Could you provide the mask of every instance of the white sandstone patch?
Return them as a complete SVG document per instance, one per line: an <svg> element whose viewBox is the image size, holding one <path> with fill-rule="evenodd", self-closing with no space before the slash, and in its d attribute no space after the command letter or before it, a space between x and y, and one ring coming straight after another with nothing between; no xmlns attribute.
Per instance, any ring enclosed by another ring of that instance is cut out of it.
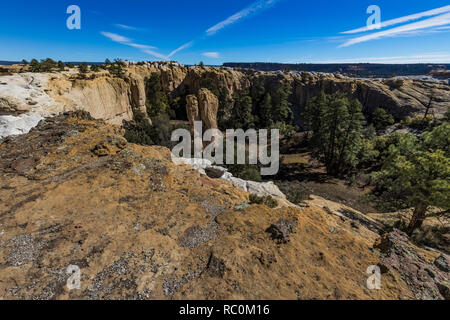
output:
<svg viewBox="0 0 450 320"><path fill-rule="evenodd" d="M44 117L52 116L64 110L64 108L61 103L59 103L49 96L47 92L47 83L49 82L51 74L39 73L21 73L12 75L0 77L0 113L16 114L28 111L39 114Z"/></svg>
<svg viewBox="0 0 450 320"><path fill-rule="evenodd" d="M244 191L261 196L271 196L279 200L284 204L291 205L286 199L286 197L273 182L267 182L261 183L252 181L248 181L235 177L225 168L212 165L212 162L206 159L186 158L180 158L173 156L172 157L173 162L177 165L189 165L202 174L206 175L205 169L212 168L222 170L224 174L221 179L229 181L238 188Z"/></svg>
<svg viewBox="0 0 450 320"><path fill-rule="evenodd" d="M25 134L29 132L33 128L38 125L39 122L44 119L40 114L34 113L30 113L28 114L24 114L17 116L8 115L4 116L0 116L0 139L8 136L15 135Z"/></svg>

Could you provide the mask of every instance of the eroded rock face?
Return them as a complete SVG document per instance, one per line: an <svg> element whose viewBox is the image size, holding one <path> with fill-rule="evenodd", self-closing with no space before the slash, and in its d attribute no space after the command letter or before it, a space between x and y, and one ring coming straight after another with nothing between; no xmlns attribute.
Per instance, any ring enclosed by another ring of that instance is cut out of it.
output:
<svg viewBox="0 0 450 320"><path fill-rule="evenodd" d="M189 123L191 130L191 134L193 134L194 130L194 122L197 121L201 121L201 117L200 117L198 100L196 96L194 95L188 95L186 98L186 110Z"/></svg>
<svg viewBox="0 0 450 320"><path fill-rule="evenodd" d="M15 115L26 113L37 113L43 117L47 117L68 111L84 110L90 113L94 118L101 119L113 124L120 124L133 119L133 110L139 110L146 115L146 100L145 79L150 77L153 73L160 73L163 91L175 97L183 98L191 93L197 97L199 117L208 129L217 127L217 116L219 104L213 93L205 89L206 81L213 84L221 94L232 98L234 94L251 86L252 82L259 78L268 86L280 81L287 81L292 84L293 92L290 101L295 111L297 125L302 123L301 114L308 100L323 90L327 93L341 91L361 102L364 112L370 113L381 106L399 119L425 112L425 107L433 97L433 112L436 117L442 117L450 103L450 90L448 84L411 79L387 80L353 79L330 75L293 73L289 74L277 73L259 73L239 71L227 68L201 67L187 67L176 64L153 63L142 65L127 65L123 79L113 77L106 71L87 74L88 80L79 79L79 74L75 70L53 73L24 73L0 76L0 114ZM225 110L228 115L231 110Z"/></svg>
<svg viewBox="0 0 450 320"><path fill-rule="evenodd" d="M217 97L209 90L205 88L199 90L197 95L188 95L186 98L186 108L187 114L191 129L193 130L194 125L194 121L202 121L203 125L203 130L214 129L218 129L217 119L217 115L219 106L219 102Z"/></svg>
<svg viewBox="0 0 450 320"><path fill-rule="evenodd" d="M398 273L414 294L416 299L424 300L447 299L449 298L448 284L449 272L443 271L431 262L434 259L427 255L426 251L418 248L411 244L407 235L399 230L394 230L393 232L383 235L374 246L381 251L381 255L380 266L382 271L388 271Z"/></svg>
<svg viewBox="0 0 450 320"><path fill-rule="evenodd" d="M219 106L219 102L217 97L209 90L205 88L201 88L198 93L199 107L200 116L204 125L205 129L218 129L217 120L217 115Z"/></svg>
<svg viewBox="0 0 450 320"><path fill-rule="evenodd" d="M128 83L122 79L118 78L104 77L100 77L92 80L54 80L49 83L49 87L54 89L48 93L57 101L64 105L65 110L83 110L88 112L96 119L102 119L112 124L120 125L124 120L129 121L133 119L133 109L131 103L135 100L130 100L131 89L136 87L139 92L139 86L135 83ZM142 109L142 98L138 98L135 108Z"/></svg>

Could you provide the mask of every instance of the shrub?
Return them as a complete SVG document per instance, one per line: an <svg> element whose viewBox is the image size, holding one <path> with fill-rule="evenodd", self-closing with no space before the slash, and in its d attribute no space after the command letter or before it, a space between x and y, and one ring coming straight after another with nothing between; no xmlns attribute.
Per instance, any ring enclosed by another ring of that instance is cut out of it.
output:
<svg viewBox="0 0 450 320"><path fill-rule="evenodd" d="M98 65L92 65L90 68L92 72L98 72L100 68L99 67Z"/></svg>
<svg viewBox="0 0 450 320"><path fill-rule="evenodd" d="M412 129L423 131L431 129L434 125L435 122L433 116L429 115L427 116L428 117L418 116L414 118L409 118L402 121L401 124Z"/></svg>
<svg viewBox="0 0 450 320"><path fill-rule="evenodd" d="M39 72L41 70L41 66L37 59L32 59L30 63L30 68L31 66L30 71L33 72Z"/></svg>
<svg viewBox="0 0 450 320"><path fill-rule="evenodd" d="M279 205L278 204L277 200L273 199L273 197L269 196L259 197L259 196L255 194L251 194L249 198L251 204L254 204L265 205L270 208L275 208Z"/></svg>
<svg viewBox="0 0 450 320"><path fill-rule="evenodd" d="M394 117L390 114L384 109L383 108L380 108L376 109L372 116L372 123L376 130L379 131L385 130L387 127L393 125L395 122Z"/></svg>
<svg viewBox="0 0 450 320"><path fill-rule="evenodd" d="M65 67L64 63L62 61L58 61L57 66L60 71L64 71Z"/></svg>
<svg viewBox="0 0 450 320"><path fill-rule="evenodd" d="M84 62L79 65L79 69L80 73L84 74L88 72L88 66L86 62Z"/></svg>

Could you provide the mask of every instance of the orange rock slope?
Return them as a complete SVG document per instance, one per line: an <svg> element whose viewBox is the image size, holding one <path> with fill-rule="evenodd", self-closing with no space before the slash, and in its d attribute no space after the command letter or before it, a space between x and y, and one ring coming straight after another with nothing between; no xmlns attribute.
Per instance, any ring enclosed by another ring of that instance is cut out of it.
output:
<svg viewBox="0 0 450 320"><path fill-rule="evenodd" d="M169 150L161 147L145 147L129 144L123 139L121 129L90 118L86 113L78 112L59 116L45 121L26 135L6 139L0 142L0 297L7 299L410 299L416 297L394 269L382 275L382 290L367 290L367 267L380 263L380 251L373 247L379 235L363 226L333 214L313 201L302 210L296 207L269 208L263 205L247 205L249 194L239 190L226 181L211 179L186 166L176 166L171 162ZM68 266L77 266L81 272L80 289L68 289Z"/></svg>

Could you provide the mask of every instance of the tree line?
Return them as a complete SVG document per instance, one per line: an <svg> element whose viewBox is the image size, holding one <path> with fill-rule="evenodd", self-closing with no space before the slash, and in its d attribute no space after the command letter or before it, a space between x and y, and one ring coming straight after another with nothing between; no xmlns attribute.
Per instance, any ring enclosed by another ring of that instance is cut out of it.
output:
<svg viewBox="0 0 450 320"><path fill-rule="evenodd" d="M372 177L376 188L374 192L378 200L383 203L385 207L394 210L413 208L413 214L407 229L411 232L421 227L431 207L437 207L442 209L441 214L447 214L450 207L450 135L449 110L443 120L435 119L427 124L425 131L417 136L411 133L397 133L387 136L376 135L376 131L391 125L394 121L385 110L379 109L369 117L371 123L368 123L362 112L361 104L356 100L351 100L341 93L337 93L329 95L322 93L308 101L304 116L311 133L309 141L313 156L323 162L329 175L342 176L359 169L369 169L372 173ZM422 121L429 117L418 117Z"/></svg>

